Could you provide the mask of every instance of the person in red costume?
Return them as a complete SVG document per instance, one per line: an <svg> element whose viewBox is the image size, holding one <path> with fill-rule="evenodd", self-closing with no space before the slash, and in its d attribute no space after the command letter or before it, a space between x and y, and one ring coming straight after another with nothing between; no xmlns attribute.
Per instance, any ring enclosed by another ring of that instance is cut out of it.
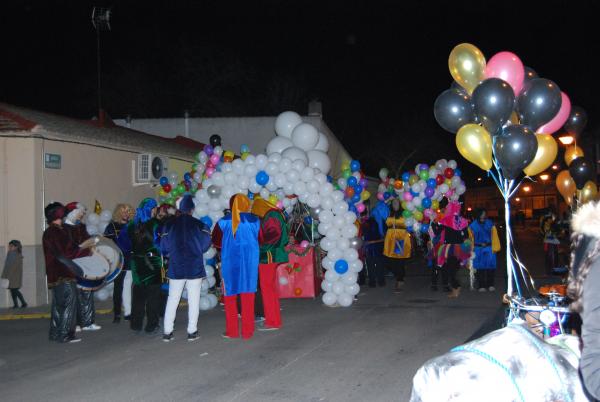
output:
<svg viewBox="0 0 600 402"><path fill-rule="evenodd" d="M264 331L277 330L281 328L282 324L277 283L277 268L280 264L288 262L288 254L285 248L289 239L287 224L281 211L269 202L261 198L259 198L254 201L252 208L252 213L258 216L261 220L259 235L260 260L259 267L259 275L260 289L264 306L265 322L258 325L258 330Z"/></svg>
<svg viewBox="0 0 600 402"><path fill-rule="evenodd" d="M77 293L76 280L77 276L82 275L80 268L73 263L71 259L89 256L89 249L81 249L78 244L71 239L68 232L63 225L63 219L65 215L65 208L61 203L53 202L45 207L45 216L49 227L44 232L42 239L48 287L52 290L52 299L49 340L64 343L71 343L81 341L74 336L77 308Z"/></svg>

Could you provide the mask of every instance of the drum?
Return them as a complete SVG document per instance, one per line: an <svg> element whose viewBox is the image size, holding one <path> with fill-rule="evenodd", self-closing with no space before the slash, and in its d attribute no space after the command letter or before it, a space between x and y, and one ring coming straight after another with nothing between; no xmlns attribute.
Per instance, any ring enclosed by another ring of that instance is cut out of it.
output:
<svg viewBox="0 0 600 402"><path fill-rule="evenodd" d="M98 237L95 245L95 249L91 256L79 258L72 260L83 270L84 276L77 279L78 287L85 290L97 290L114 280L120 273L123 267L124 260L122 252L114 242L107 238L102 237Z"/></svg>

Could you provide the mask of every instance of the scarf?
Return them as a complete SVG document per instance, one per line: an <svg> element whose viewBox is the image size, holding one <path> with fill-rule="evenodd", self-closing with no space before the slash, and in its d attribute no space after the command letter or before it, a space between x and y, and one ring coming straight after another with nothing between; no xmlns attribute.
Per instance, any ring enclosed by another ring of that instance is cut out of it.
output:
<svg viewBox="0 0 600 402"><path fill-rule="evenodd" d="M251 212L261 218L265 218L263 217L271 210L276 210L280 211L275 206L266 200L262 198L255 198L255 199L253 203Z"/></svg>

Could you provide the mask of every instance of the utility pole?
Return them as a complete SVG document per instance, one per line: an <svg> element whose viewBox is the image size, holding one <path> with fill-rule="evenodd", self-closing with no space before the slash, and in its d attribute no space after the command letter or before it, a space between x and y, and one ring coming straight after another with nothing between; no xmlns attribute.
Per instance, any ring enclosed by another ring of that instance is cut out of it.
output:
<svg viewBox="0 0 600 402"><path fill-rule="evenodd" d="M101 31L110 31L111 29L110 22L111 12L110 8L94 7L92 13L92 23L96 31L97 43L97 87L98 117L99 121L103 121L101 86L101 52L100 41Z"/></svg>

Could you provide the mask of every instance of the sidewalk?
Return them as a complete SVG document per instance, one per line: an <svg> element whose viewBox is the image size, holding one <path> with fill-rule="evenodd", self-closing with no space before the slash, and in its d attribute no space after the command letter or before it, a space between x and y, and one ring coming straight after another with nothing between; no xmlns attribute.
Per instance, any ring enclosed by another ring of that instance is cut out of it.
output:
<svg viewBox="0 0 600 402"><path fill-rule="evenodd" d="M50 317L50 305L44 305L44 306L20 308L15 309L11 308L0 308L0 321L26 319L41 319ZM103 315L112 313L112 300L101 301L95 300L96 314Z"/></svg>

